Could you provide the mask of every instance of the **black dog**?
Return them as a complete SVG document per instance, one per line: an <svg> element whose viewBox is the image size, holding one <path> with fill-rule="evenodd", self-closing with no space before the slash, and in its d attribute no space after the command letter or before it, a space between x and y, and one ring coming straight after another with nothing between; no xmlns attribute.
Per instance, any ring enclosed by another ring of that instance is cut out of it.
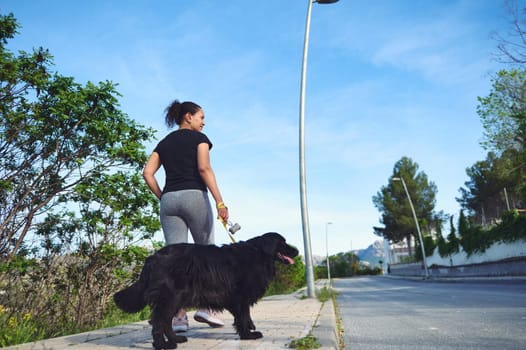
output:
<svg viewBox="0 0 526 350"><path fill-rule="evenodd" d="M287 244L284 238L277 233L271 232L245 241L220 247L212 245L180 244L169 245L147 258L138 281L129 287L115 294L114 299L118 307L128 313L138 312L148 304L152 309L151 319L154 349L173 349L177 347L176 343L185 342L187 338L174 333L171 327L171 321L178 309L191 307L208 308L217 311L228 310L234 317L234 326L241 339L257 339L263 337L262 333L255 331L255 326L250 315L250 309L264 294L269 284L275 275L275 260L287 264L294 264L293 258L298 255L298 250Z"/></svg>

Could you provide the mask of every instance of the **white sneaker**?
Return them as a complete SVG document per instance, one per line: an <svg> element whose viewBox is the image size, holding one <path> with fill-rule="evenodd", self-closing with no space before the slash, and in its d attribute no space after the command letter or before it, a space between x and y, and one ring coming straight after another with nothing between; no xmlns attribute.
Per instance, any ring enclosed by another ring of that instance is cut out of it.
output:
<svg viewBox="0 0 526 350"><path fill-rule="evenodd" d="M214 312L210 310L197 310L194 315L194 320L198 322L208 323L207 324L212 327L220 327L224 326L224 322L221 319L217 318L215 312Z"/></svg>
<svg viewBox="0 0 526 350"><path fill-rule="evenodd" d="M177 333L180 332L186 332L188 329L188 319L186 313L182 318L174 317L172 320L172 327L173 331Z"/></svg>

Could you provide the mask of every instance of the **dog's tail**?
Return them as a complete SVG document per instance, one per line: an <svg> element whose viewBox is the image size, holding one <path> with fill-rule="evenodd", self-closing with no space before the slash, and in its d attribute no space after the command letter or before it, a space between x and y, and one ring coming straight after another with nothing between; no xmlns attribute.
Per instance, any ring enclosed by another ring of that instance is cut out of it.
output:
<svg viewBox="0 0 526 350"><path fill-rule="evenodd" d="M144 266L142 270L138 281L137 281L127 288L115 293L113 299L118 308L127 313L134 313L139 311L143 309L146 305L145 292L148 286L148 282L151 268L150 263L151 257L147 258Z"/></svg>

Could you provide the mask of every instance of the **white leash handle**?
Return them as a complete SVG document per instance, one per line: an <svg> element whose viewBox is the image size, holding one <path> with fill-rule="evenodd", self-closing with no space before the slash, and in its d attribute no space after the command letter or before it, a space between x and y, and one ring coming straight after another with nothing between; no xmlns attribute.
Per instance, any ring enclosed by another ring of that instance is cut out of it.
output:
<svg viewBox="0 0 526 350"><path fill-rule="evenodd" d="M230 238L233 243L236 243L236 241L233 236L235 233L241 229L241 227L238 223L232 224L229 220L228 222L224 220L220 217L217 218L221 221L221 222L225 228L225 229L229 235ZM228 225L228 229L227 227Z"/></svg>

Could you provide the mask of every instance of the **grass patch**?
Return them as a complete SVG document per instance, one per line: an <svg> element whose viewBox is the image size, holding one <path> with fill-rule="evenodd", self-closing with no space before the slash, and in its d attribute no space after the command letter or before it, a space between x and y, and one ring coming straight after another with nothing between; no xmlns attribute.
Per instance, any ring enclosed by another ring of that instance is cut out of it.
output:
<svg viewBox="0 0 526 350"><path fill-rule="evenodd" d="M321 346L316 337L315 337L310 333L305 337L301 338L291 341L288 345L289 348L301 350L307 350L320 348Z"/></svg>
<svg viewBox="0 0 526 350"><path fill-rule="evenodd" d="M317 299L321 302L325 302L336 297L338 293L336 292L331 288L324 287L316 291L316 295Z"/></svg>
<svg viewBox="0 0 526 350"><path fill-rule="evenodd" d="M5 347L13 344L17 344L31 341L35 338L39 339L43 338L43 331L39 329L39 323L29 314L22 315L8 314L0 304L0 347Z"/></svg>
<svg viewBox="0 0 526 350"><path fill-rule="evenodd" d="M342 350L345 349L344 336L344 329L342 325L342 321L337 303L336 297L337 293L332 293L331 298L334 306L336 322L336 330L337 334L338 348Z"/></svg>
<svg viewBox="0 0 526 350"><path fill-rule="evenodd" d="M321 345L315 336L314 337L310 331L307 336L299 339L296 339L287 344L288 348L303 350L307 350L320 348ZM336 306L336 296L339 294L333 289L329 287L324 287L316 290L316 297L319 301L323 303L327 302L331 302ZM343 331L341 325L341 321L338 316L337 332L340 336L339 343L339 349L344 349L343 341L342 336ZM308 298L304 293L301 297L301 299Z"/></svg>
<svg viewBox="0 0 526 350"><path fill-rule="evenodd" d="M20 344L32 342L65 335L76 334L89 331L142 321L149 319L150 313L150 308L146 307L142 311L132 314L128 314L118 309L113 302L109 303L104 319L100 320L95 326L85 326L80 328L76 325L72 324L64 324L61 328L50 335L45 332L48 325L34 318L31 314L20 315L8 313L0 304L0 348Z"/></svg>
<svg viewBox="0 0 526 350"><path fill-rule="evenodd" d="M150 307L148 306L142 310L136 313L129 314L124 312L117 308L113 301L108 304L108 310L104 318L98 324L94 329L113 327L115 326L147 320L150 318Z"/></svg>

